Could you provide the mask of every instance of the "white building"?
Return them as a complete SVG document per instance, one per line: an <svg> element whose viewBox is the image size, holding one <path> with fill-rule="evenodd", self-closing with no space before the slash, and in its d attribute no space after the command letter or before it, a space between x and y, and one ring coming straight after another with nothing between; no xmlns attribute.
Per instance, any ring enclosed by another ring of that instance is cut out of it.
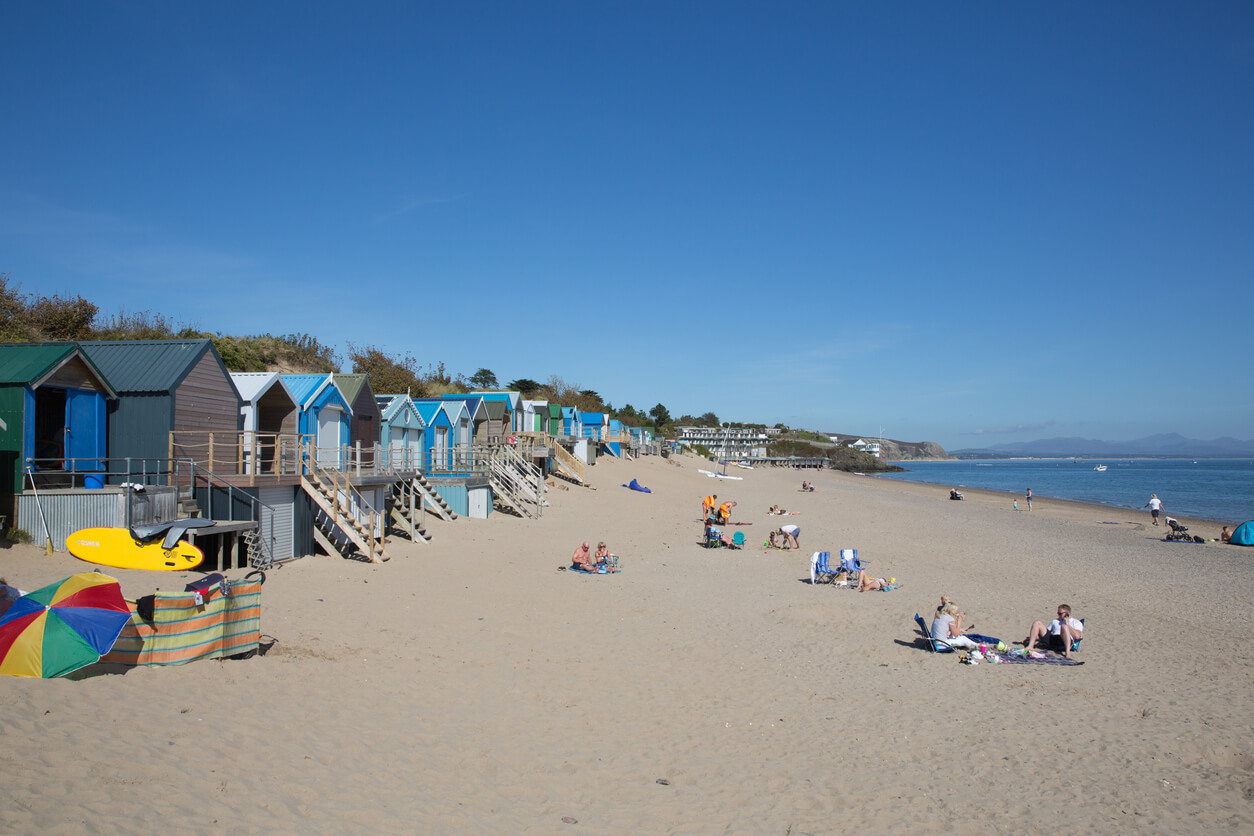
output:
<svg viewBox="0 0 1254 836"><path fill-rule="evenodd" d="M724 428L687 426L676 428L678 443L687 446L701 445L708 449L718 457L734 459L765 457L769 438L766 430L758 428Z"/></svg>
<svg viewBox="0 0 1254 836"><path fill-rule="evenodd" d="M871 454L876 457L880 457L881 448L879 442L874 440L868 441L860 438L846 445L859 451Z"/></svg>

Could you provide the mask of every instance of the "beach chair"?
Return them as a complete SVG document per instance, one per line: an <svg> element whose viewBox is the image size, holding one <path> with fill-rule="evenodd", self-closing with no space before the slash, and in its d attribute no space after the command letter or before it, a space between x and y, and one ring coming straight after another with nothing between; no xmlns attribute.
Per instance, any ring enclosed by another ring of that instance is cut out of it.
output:
<svg viewBox="0 0 1254 836"><path fill-rule="evenodd" d="M831 556L830 551L817 551L810 555L810 584L831 583L840 572L840 567L833 568L830 564Z"/></svg>
<svg viewBox="0 0 1254 836"><path fill-rule="evenodd" d="M841 557L841 562L840 567L837 571L844 571L852 576L856 576L858 572L864 569L868 564L860 560L857 556L857 549L842 549L840 553Z"/></svg>
<svg viewBox="0 0 1254 836"><path fill-rule="evenodd" d="M737 531L733 534L732 541L732 548L741 549L745 546L745 534L741 531Z"/></svg>
<svg viewBox="0 0 1254 836"><path fill-rule="evenodd" d="M916 613L914 619L922 632L924 638L931 652L936 653L953 652L954 648L943 640L933 638L928 625L922 616Z"/></svg>

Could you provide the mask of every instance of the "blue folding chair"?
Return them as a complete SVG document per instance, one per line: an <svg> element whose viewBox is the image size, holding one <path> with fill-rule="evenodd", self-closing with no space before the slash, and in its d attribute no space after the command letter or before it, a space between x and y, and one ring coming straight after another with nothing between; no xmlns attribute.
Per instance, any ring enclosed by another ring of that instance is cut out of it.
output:
<svg viewBox="0 0 1254 836"><path fill-rule="evenodd" d="M811 583L812 585L822 582L830 582L838 570L833 570L829 565L830 553L826 551L812 553L811 566ZM827 576L825 580L822 576Z"/></svg>
<svg viewBox="0 0 1254 836"><path fill-rule="evenodd" d="M836 571L843 571L852 575L856 575L859 571L863 570L868 564L860 560L857 556L857 549L842 549L840 553L841 557L841 563L840 568Z"/></svg>
<svg viewBox="0 0 1254 836"><path fill-rule="evenodd" d="M916 612L914 619L918 625L930 651L936 653L953 652L954 648L943 640L933 638L928 625L920 615Z"/></svg>

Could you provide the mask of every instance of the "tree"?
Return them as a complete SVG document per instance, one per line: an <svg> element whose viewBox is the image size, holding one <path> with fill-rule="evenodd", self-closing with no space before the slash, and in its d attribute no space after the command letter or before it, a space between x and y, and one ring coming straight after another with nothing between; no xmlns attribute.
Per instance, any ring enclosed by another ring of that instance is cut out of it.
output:
<svg viewBox="0 0 1254 836"><path fill-rule="evenodd" d="M409 393L416 397L424 396L426 391L421 378L417 359L408 354L401 358L390 357L375 347L358 347L350 343L348 353L354 373L362 373L367 375L372 390L377 394L394 394Z"/></svg>
<svg viewBox="0 0 1254 836"><path fill-rule="evenodd" d="M484 389L495 389L499 387L496 375L491 370L484 368L480 368L476 373L469 378L469 383L477 388Z"/></svg>
<svg viewBox="0 0 1254 836"><path fill-rule="evenodd" d="M663 404L659 403L649 411L649 416L653 419L655 426L659 427L671 423L671 417L669 412Z"/></svg>
<svg viewBox="0 0 1254 836"><path fill-rule="evenodd" d="M698 420L702 425L712 427L719 427L720 423L718 418L714 412L706 412Z"/></svg>
<svg viewBox="0 0 1254 836"><path fill-rule="evenodd" d="M543 388L541 384L534 380L527 378L520 378L506 384L506 389L512 391L517 391L525 396L534 393Z"/></svg>

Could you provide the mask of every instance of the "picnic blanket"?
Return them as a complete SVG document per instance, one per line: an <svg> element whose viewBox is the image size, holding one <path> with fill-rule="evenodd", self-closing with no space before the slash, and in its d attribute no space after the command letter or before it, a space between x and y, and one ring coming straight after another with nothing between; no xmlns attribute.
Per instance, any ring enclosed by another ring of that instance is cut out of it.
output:
<svg viewBox="0 0 1254 836"><path fill-rule="evenodd" d="M109 653L101 659L101 664L128 667L143 665L179 665L202 659L231 656L257 650L260 637L260 595L262 580L230 582L223 580L199 592L157 592L153 595L128 604L132 611L131 618ZM151 613L147 613L149 597L151 601Z"/></svg>
<svg viewBox="0 0 1254 836"><path fill-rule="evenodd" d="M1051 650L1037 649L1032 651L1032 656L1006 653L999 653L1002 664L1041 665L1070 666L1083 665L1083 661L1065 658L1061 653Z"/></svg>

